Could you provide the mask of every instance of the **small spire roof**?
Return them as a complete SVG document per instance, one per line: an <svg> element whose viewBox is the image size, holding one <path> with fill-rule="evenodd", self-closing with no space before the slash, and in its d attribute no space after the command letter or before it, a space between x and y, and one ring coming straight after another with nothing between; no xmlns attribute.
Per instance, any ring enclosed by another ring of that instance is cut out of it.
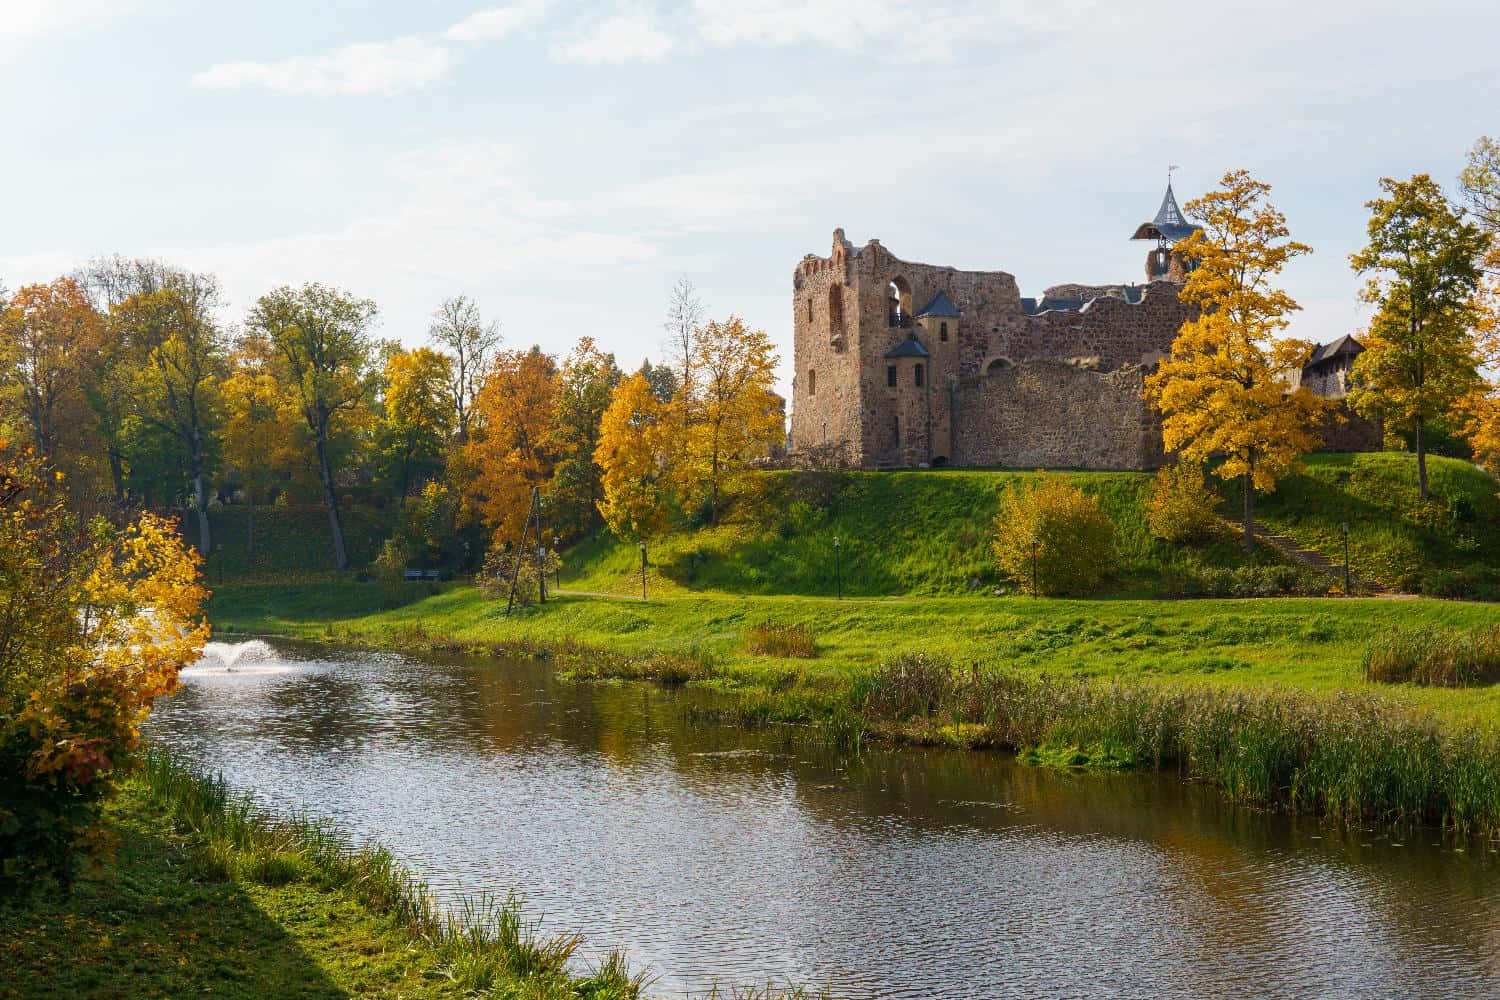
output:
<svg viewBox="0 0 1500 1000"><path fill-rule="evenodd" d="M916 313L915 318L920 319L929 316L939 318L960 318L960 313L943 291L939 291L923 309Z"/></svg>
<svg viewBox="0 0 1500 1000"><path fill-rule="evenodd" d="M886 359L914 357L927 358L929 353L913 333L907 339L885 354Z"/></svg>
<svg viewBox="0 0 1500 1000"><path fill-rule="evenodd" d="M1169 179L1161 205L1153 220L1139 226L1132 237L1133 240L1154 239L1171 242L1186 238L1196 231L1199 227L1187 221L1177 202Z"/></svg>

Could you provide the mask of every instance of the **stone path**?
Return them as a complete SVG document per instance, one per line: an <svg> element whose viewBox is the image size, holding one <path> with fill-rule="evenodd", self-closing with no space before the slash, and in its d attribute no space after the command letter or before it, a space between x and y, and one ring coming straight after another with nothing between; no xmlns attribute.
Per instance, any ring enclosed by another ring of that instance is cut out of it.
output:
<svg viewBox="0 0 1500 1000"><path fill-rule="evenodd" d="M1342 560L1332 561L1320 551L1303 545L1288 536L1274 533L1258 522L1252 522L1252 531L1257 540L1263 542L1290 560L1301 565L1330 574L1336 580L1342 583L1344 569ZM1375 581L1364 578L1357 573L1351 573L1351 584L1353 592L1375 596L1408 596L1395 594ZM1241 526L1236 526L1236 530L1242 530Z"/></svg>

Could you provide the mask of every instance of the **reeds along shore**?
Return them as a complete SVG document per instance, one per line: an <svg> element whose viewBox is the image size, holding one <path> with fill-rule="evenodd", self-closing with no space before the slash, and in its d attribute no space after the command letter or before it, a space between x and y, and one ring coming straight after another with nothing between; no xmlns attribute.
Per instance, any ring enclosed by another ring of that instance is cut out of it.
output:
<svg viewBox="0 0 1500 1000"><path fill-rule="evenodd" d="M611 952L592 968L574 960L583 938L576 934L543 935L539 922L528 919L514 894L500 900L487 894L462 900L454 910L440 907L423 883L397 864L387 849L378 845L355 846L325 822L301 815L279 816L260 809L251 796L234 793L220 777L201 773L168 752L149 751L139 775L151 803L166 812L174 826L196 839L195 862L201 874L278 885L304 879L330 889L347 891L373 912L390 915L418 946L432 949L437 967L467 995L590 1000L641 1000L652 982L649 973L633 973L623 953ZM722 1000L816 1000L824 995L796 989L715 987L710 994Z"/></svg>
<svg viewBox="0 0 1500 1000"><path fill-rule="evenodd" d="M1500 833L1500 743L1490 731L1441 729L1430 716L1407 707L1387 693L1266 690L1025 674L1011 670L957 669L947 660L916 654L888 661L870 679L864 700L869 725L900 739L919 739L941 727L966 740L1013 748L1037 762L1178 770L1189 779L1210 782L1231 800L1358 823L1415 823L1439 825L1462 834Z"/></svg>

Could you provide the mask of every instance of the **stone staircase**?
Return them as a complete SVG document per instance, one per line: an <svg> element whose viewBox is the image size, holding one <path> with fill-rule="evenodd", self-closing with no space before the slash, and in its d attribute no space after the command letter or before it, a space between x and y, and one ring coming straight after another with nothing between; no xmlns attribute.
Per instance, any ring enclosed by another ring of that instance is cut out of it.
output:
<svg viewBox="0 0 1500 1000"><path fill-rule="evenodd" d="M1314 570L1326 572L1342 585L1344 568L1342 560L1335 562L1318 550L1303 546L1289 536L1273 533L1258 522L1252 522L1252 530L1256 540L1269 546L1291 561ZM1354 593L1379 595L1389 593L1386 589L1374 581L1363 578L1356 573L1351 573L1351 588ZM1237 531L1243 530L1241 525L1234 525Z"/></svg>

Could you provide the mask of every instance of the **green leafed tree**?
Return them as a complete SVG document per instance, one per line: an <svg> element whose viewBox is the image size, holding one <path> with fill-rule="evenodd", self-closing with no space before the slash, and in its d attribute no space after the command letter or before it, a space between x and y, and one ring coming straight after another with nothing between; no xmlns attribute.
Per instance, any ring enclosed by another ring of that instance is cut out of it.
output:
<svg viewBox="0 0 1500 1000"><path fill-rule="evenodd" d="M622 377L613 355L599 352L592 338L583 337L565 360L557 381L549 449L557 458L547 497L553 509L552 522L559 534L573 538L599 524L598 504L603 498L601 471L595 457L598 447L603 416Z"/></svg>
<svg viewBox="0 0 1500 1000"><path fill-rule="evenodd" d="M1364 340L1365 352L1354 362L1351 404L1360 414L1384 421L1387 429L1411 433L1417 458L1419 496L1430 497L1426 465L1427 431L1434 422L1448 418L1457 402L1480 387L1478 346L1474 337L1476 291L1490 237L1453 205L1429 175L1419 174L1406 181L1385 178L1379 183L1385 196L1369 202L1368 245L1350 258L1354 270L1369 277L1362 296L1377 309Z"/></svg>
<svg viewBox="0 0 1500 1000"><path fill-rule="evenodd" d="M370 397L372 361L377 350L369 331L377 312L376 303L312 282L298 289L283 286L261 297L247 315L245 327L268 338L279 353L300 413L314 443L318 474L330 523L336 566L343 571L348 565L339 507L333 442L342 422L355 418Z"/></svg>

